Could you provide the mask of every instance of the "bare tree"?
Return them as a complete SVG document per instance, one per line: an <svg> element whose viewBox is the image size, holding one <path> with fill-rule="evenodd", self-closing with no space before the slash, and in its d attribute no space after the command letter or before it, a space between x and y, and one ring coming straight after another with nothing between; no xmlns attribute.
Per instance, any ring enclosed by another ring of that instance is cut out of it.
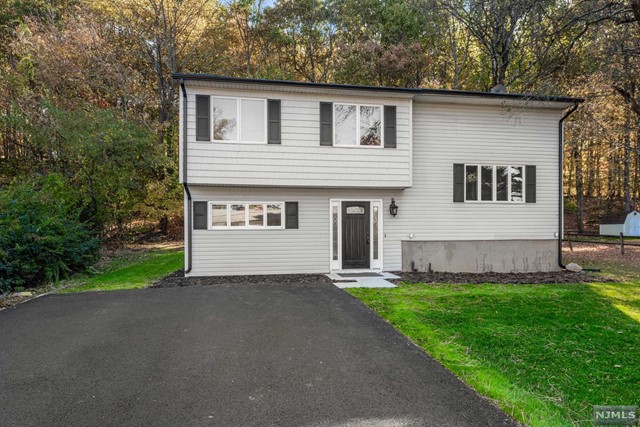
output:
<svg viewBox="0 0 640 427"><path fill-rule="evenodd" d="M158 142L164 145L167 156L173 156L175 151L173 144L173 129L175 113L176 88L171 77L171 73L183 70L189 63L201 46L207 18L211 13L211 0L117 0L107 10L109 15L114 16L114 30L134 41L130 53L137 56L146 65L153 76L157 103L157 128Z"/></svg>
<svg viewBox="0 0 640 427"><path fill-rule="evenodd" d="M229 5L229 11L238 32L243 52L245 63L245 73L247 77L252 77L252 59L260 39L259 29L263 13L263 0L237 0Z"/></svg>
<svg viewBox="0 0 640 427"><path fill-rule="evenodd" d="M471 39L464 32L461 27L460 22L451 16L448 16L444 19L447 36L451 63L451 69L452 85L455 90L460 89L460 81L462 72L471 63L471 56L470 51Z"/></svg>
<svg viewBox="0 0 640 427"><path fill-rule="evenodd" d="M478 43L491 66L490 87L500 85L508 87L517 84L519 89L530 88L541 79L563 69L570 58L577 41L583 36L592 25L608 18L611 5L585 0L564 4L560 4L550 0L439 0L439 3L461 22Z"/></svg>
<svg viewBox="0 0 640 427"><path fill-rule="evenodd" d="M332 11L326 1L304 0L288 0L280 2L274 7L269 10L268 16L270 25L277 30L277 34L271 34L277 40L285 59L284 64L291 66L295 74L308 81L326 81L332 71L336 28L332 21Z"/></svg>

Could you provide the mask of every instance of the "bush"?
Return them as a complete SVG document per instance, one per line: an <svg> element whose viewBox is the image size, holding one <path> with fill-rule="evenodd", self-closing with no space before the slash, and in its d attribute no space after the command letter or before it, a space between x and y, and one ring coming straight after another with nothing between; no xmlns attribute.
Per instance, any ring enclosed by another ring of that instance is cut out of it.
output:
<svg viewBox="0 0 640 427"><path fill-rule="evenodd" d="M43 144L56 160L51 162L53 170L65 175L73 186L82 197L83 214L82 219L88 222L96 232L103 232L108 229L115 229L117 234L123 234L125 226L137 217L136 207L145 201L150 183L161 182L166 169L169 165L162 153L152 132L142 127L124 120L114 110L103 110L92 108L68 111L50 106L45 106L52 123L41 128ZM165 180L170 183L177 182L175 178ZM181 202L181 197L172 197Z"/></svg>
<svg viewBox="0 0 640 427"><path fill-rule="evenodd" d="M572 200L565 200L564 208L564 212L568 214L573 214L577 213L578 209L578 207L577 203Z"/></svg>
<svg viewBox="0 0 640 427"><path fill-rule="evenodd" d="M99 242L84 223L79 220L80 209L73 189L60 175L51 175L30 180L14 181L7 187L0 190L0 292L17 287L33 287L48 281L57 280L71 273L85 268L96 260Z"/></svg>

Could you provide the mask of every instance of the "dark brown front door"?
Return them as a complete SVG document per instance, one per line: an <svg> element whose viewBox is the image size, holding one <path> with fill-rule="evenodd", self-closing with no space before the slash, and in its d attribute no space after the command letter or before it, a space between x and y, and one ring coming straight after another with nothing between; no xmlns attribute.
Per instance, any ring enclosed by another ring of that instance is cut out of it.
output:
<svg viewBox="0 0 640 427"><path fill-rule="evenodd" d="M343 226L342 264L342 269L365 268L370 268L370 238L369 233L370 225L369 220L370 216L369 212L370 202L342 202L342 222Z"/></svg>

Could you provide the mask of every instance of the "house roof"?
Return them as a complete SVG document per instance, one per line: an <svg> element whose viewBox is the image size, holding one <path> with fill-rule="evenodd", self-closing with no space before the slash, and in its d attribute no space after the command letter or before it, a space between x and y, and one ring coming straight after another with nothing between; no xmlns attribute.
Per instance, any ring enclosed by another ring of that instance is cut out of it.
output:
<svg viewBox="0 0 640 427"><path fill-rule="evenodd" d="M307 82L250 78L244 78L204 74L173 73L172 78L179 80L187 80L237 84L250 84L283 86L303 88L350 90L392 93L412 96L427 95L481 98L499 100L514 100L548 102L567 104L583 103L585 99L561 96L549 96L529 94L498 93L486 92L420 88L409 88L342 84L330 83Z"/></svg>

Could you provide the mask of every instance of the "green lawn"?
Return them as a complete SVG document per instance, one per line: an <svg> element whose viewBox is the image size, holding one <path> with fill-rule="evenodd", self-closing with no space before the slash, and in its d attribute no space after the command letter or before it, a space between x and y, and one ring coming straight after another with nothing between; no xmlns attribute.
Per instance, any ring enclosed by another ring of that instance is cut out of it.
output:
<svg viewBox="0 0 640 427"><path fill-rule="evenodd" d="M60 290L60 293L69 293L91 291L102 291L145 288L150 285L152 281L163 277L183 267L184 261L184 251L170 250L155 250L133 258L126 257L114 259L106 271L89 278L81 279L74 279L71 286Z"/></svg>
<svg viewBox="0 0 640 427"><path fill-rule="evenodd" d="M407 284L391 289L348 289L352 293L480 393L494 400L508 413L520 421L532 426L592 425L592 404L640 405L640 282L629 283L562 285L431 285Z"/></svg>

